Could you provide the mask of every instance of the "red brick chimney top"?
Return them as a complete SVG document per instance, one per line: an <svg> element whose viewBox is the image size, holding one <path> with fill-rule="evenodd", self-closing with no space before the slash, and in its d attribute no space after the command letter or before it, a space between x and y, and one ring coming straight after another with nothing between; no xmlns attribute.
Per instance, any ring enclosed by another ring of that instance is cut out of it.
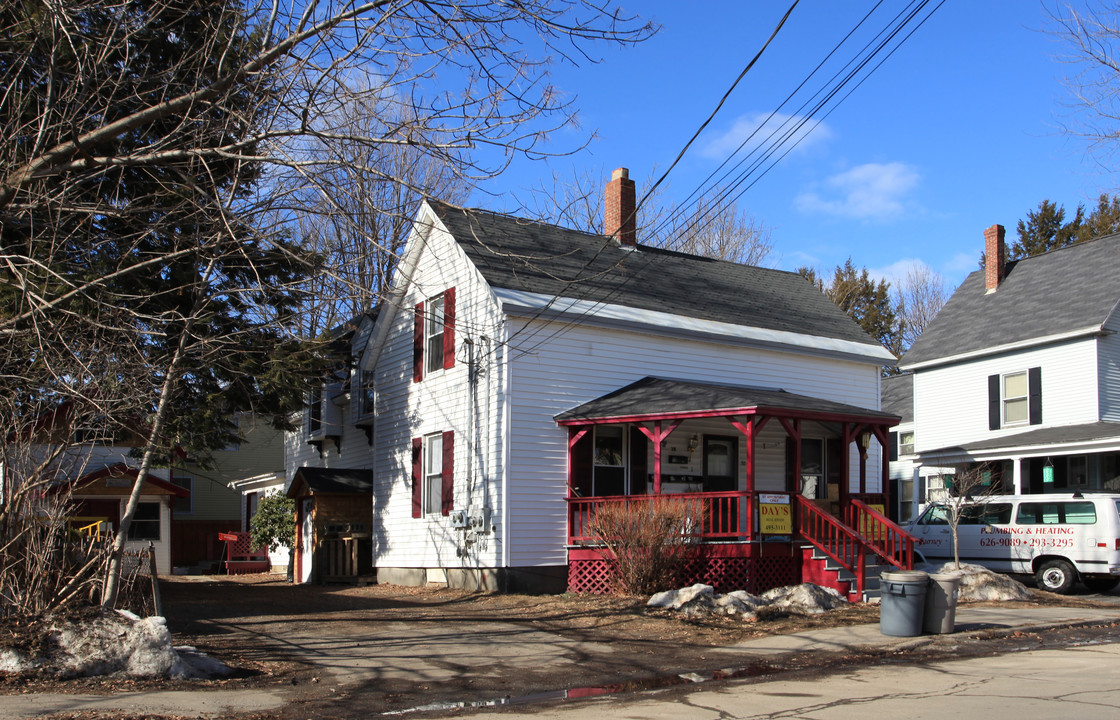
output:
<svg viewBox="0 0 1120 720"><path fill-rule="evenodd" d="M635 182L629 179L627 168L619 168L613 171L611 181L606 185L605 200L605 233L624 246L636 247L636 224L635 207L636 203Z"/></svg>
<svg viewBox="0 0 1120 720"><path fill-rule="evenodd" d="M985 242L985 270L986 288L988 292L994 292L1005 277L1006 263L1005 229L1002 225L995 224L984 230Z"/></svg>

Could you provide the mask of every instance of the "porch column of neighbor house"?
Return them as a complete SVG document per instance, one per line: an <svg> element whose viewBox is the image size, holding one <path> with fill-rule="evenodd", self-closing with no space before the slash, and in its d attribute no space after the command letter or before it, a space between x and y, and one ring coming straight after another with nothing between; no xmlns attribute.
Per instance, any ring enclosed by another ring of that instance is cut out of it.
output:
<svg viewBox="0 0 1120 720"><path fill-rule="evenodd" d="M1022 473L1022 465L1021 458L1016 457L1011 459L1013 470L1012 474L1013 480L1013 486L1014 494L1023 494Z"/></svg>

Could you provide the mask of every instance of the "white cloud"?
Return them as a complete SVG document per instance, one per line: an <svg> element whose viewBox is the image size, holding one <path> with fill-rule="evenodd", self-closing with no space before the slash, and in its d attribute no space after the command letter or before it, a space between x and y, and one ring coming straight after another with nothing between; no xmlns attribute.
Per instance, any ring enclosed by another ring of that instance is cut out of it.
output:
<svg viewBox="0 0 1120 720"><path fill-rule="evenodd" d="M900 162L885 163L869 163L855 167L826 179L823 190L803 193L795 199L796 206L802 211L826 214L864 220L888 220L902 215L908 206L907 196L918 184L920 176L915 168Z"/></svg>
<svg viewBox="0 0 1120 720"><path fill-rule="evenodd" d="M875 281L885 280L894 288L898 287L901 280L907 276L913 269L924 269L933 272L932 268L924 261L918 258L904 258L881 268L868 268L869 277Z"/></svg>
<svg viewBox="0 0 1120 720"><path fill-rule="evenodd" d="M791 137L781 141L787 144L796 143L796 150L803 150L832 137L833 133L827 125L810 120L798 126L805 118L777 113L756 113L738 117L730 128L721 134L709 138L700 148L700 154L706 158L723 159L735 153L745 141L745 150L751 151L760 146L768 147L791 133Z"/></svg>

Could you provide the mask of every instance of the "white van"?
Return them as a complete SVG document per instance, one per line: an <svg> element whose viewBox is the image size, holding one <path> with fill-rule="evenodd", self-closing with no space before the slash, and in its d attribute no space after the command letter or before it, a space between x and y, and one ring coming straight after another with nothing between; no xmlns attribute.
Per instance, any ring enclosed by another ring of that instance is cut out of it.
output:
<svg viewBox="0 0 1120 720"><path fill-rule="evenodd" d="M964 506L958 528L960 561L981 565L998 572L1033 574L1040 589L1065 594L1078 579L1094 592L1107 592L1120 584L1120 493L1059 494L992 496L974 501ZM949 509L945 504L933 503L906 529L918 539L916 548L929 561L953 560Z"/></svg>

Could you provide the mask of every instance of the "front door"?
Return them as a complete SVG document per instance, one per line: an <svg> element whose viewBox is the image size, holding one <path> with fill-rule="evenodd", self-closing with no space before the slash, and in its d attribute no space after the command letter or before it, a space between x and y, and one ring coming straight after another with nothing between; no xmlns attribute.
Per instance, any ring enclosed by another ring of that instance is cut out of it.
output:
<svg viewBox="0 0 1120 720"><path fill-rule="evenodd" d="M704 476L704 490L710 492L737 491L737 438L726 436L704 436L703 472Z"/></svg>

